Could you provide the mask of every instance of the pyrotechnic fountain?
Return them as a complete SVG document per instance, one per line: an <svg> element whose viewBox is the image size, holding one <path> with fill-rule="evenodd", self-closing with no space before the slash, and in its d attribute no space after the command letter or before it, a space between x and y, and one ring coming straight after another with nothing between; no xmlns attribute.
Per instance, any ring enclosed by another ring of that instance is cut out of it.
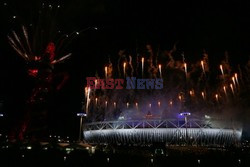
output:
<svg viewBox="0 0 250 167"><path fill-rule="evenodd" d="M64 56L58 58L56 54L56 45L52 42L48 41L44 46L45 52L38 53L32 46L26 28L22 25L22 32L19 36L15 31L12 31L12 35L8 36L9 42L13 49L25 60L28 65L27 73L36 81L36 85L34 87L30 96L26 102L26 108L25 115L19 126L18 132L11 132L14 133L18 133L18 139L23 140L25 134L32 132L32 133L28 135L35 137L40 133L40 135L47 132L47 126L45 123L48 111L41 111L38 106L41 105L46 105L48 99L48 95L53 91L60 90L64 83L68 77L67 73L57 73L54 71L55 65L62 62L70 57L71 53L67 54ZM59 83L57 83L56 87L51 86L60 78ZM11 138L15 139L16 137L11 134Z"/></svg>
<svg viewBox="0 0 250 167"><path fill-rule="evenodd" d="M126 60L128 56L123 51L119 56L117 73L114 65L110 62L108 66L113 70L107 70L105 65L105 78L120 78L124 79L123 89L97 89L101 87L95 87L90 94L86 94L86 110L87 116L85 124L84 135L86 141L92 143L143 143L164 142L168 144L186 143L190 143L198 145L224 145L237 144L241 137L242 128L234 112L238 111L237 104L239 100L239 96L244 82L244 77L240 70L233 73L228 61L223 61L218 67L219 74L215 79L217 84L210 84L212 70L209 65L209 61L207 53L203 53L203 59L196 62L187 62L183 56L183 60L175 60L173 57L173 50L156 55L153 51L151 46L147 46L147 51L137 54L136 61L131 61L133 56L129 55L130 63ZM144 82L153 81L158 78L163 79L163 89L155 89L146 85L144 89L127 89L128 79L135 76L138 78L148 79ZM100 77L96 75L97 85L101 85L107 82ZM190 113L189 119L181 116L184 111ZM119 69L123 67L123 75ZM98 98L98 103L94 103L96 98Z"/></svg>
<svg viewBox="0 0 250 167"><path fill-rule="evenodd" d="M97 27L86 27L77 31L74 31L67 34L58 23L58 16L60 16L59 11L61 7L60 5L55 6L50 3L43 2L41 7L39 7L38 12L33 15L32 19L28 21L29 25L27 27L27 22L20 22L26 20L20 16L13 16L15 24L23 24L21 31L17 28L9 33L8 38L9 43L18 55L22 57L26 64L27 72L32 79L30 80L34 81L30 96L26 99L26 103L24 109L20 109L22 113L20 117L13 126L9 135L12 140L23 139L25 135L32 137L44 138L46 136L50 133L48 128L49 124L48 117L53 117L52 114L48 114L52 108L48 106L53 102L49 100L54 98L55 92L60 90L68 78L68 73L61 68L59 69L57 64L63 63L72 56L67 50L75 38L90 30L97 30ZM6 3L5 7L8 7L11 11L14 9ZM87 89L86 94L92 93L92 91ZM87 103L88 105L92 99L88 98Z"/></svg>

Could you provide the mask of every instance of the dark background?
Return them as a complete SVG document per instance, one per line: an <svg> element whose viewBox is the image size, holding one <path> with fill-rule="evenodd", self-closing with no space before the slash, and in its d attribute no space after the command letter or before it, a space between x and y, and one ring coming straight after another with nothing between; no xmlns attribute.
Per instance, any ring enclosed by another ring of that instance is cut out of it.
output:
<svg viewBox="0 0 250 167"><path fill-rule="evenodd" d="M51 108L53 108L53 129L51 133L65 135L77 136L79 119L76 117L76 113L81 111L81 102L84 97L84 93L85 77L94 75L96 71L103 72L103 67L108 61L109 55L112 60L116 60L116 55L119 49L127 49L133 52L139 47L143 47L147 42L162 49L170 49L177 41L177 48L180 52L184 52L187 61L192 61L202 59L202 52L204 49L208 52L210 61L217 66L224 57L225 50L229 51L230 63L234 66L245 63L248 59L250 51L249 49L250 25L250 2L237 0L231 1L196 1L188 0L184 1L176 0L157 1L121 0L105 0L101 1L93 0L65 0L63 1L45 1L45 7L49 11L48 5L51 4L53 9L52 13L53 18L46 15L43 19L49 22L53 22L53 30L55 33L51 35L52 40L64 34L69 34L74 31L80 31L88 27L97 27L99 30L90 29L83 31L71 41L64 51L73 53L72 58L64 64L59 66L60 70L69 72L70 77L63 89L56 93ZM20 29L22 25L28 26L37 22L39 10L41 10L43 1L13 0L0 1L1 16L0 37L0 96L1 104L0 109L6 116L3 120L6 131L11 128L22 114L22 109L25 103L25 99L30 95L32 85L25 69L25 62L12 49L9 45L7 40L7 36L11 31ZM54 10L59 5L61 6L58 10ZM7 6L3 5L7 2ZM16 16L15 20L12 16Z"/></svg>

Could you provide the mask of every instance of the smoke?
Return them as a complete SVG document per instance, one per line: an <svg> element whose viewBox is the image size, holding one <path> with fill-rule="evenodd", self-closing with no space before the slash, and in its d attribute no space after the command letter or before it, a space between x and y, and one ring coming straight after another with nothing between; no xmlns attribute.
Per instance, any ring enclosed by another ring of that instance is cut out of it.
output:
<svg viewBox="0 0 250 167"><path fill-rule="evenodd" d="M112 63L112 73L108 75L111 78L122 78L121 72L123 62L129 61L130 66L142 66L142 62L138 61L144 59L144 71L140 68L135 68L135 71L126 68L126 76L133 77L142 78L141 72L144 72L143 78L153 79L162 77L164 88L159 90L153 89L137 90L139 89L126 89L126 83L123 90L94 90L90 96L90 104L88 119L90 121L104 121L124 119L157 119L176 118L180 112L189 112L195 117L204 118L205 115L215 119L224 119L224 120L240 122L247 127L250 119L249 111L250 107L249 102L250 98L249 93L249 85L250 63L241 66L237 69L233 69L230 64L227 56L220 62L218 62L217 69L210 67L208 53L204 52L203 58L192 62L185 58L185 62L182 60L176 60L174 56L176 48L169 51L166 50L160 51L159 56L154 56L151 46L146 49L137 55L125 54L125 50L119 52L120 57L117 64ZM161 69L162 75L160 75L158 65L153 62L161 63ZM98 97L98 103L93 102ZM223 73L219 70L221 66ZM150 54L147 52L150 47Z"/></svg>

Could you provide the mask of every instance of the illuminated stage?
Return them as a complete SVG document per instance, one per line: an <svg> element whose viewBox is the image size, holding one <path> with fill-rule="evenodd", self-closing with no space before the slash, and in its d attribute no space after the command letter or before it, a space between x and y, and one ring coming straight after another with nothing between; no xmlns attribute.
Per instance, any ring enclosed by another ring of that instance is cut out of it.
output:
<svg viewBox="0 0 250 167"><path fill-rule="evenodd" d="M117 121L97 122L85 124L84 131L84 138L86 142L94 144L136 144L140 145L147 144L160 143L164 143L167 145L185 145L202 146L221 147L226 146L237 145L241 138L242 132L241 128L236 128L235 123L229 122L222 120L217 120L205 119L201 120L197 119L190 119L186 122L182 120L174 119L166 119L164 120L127 120Z"/></svg>

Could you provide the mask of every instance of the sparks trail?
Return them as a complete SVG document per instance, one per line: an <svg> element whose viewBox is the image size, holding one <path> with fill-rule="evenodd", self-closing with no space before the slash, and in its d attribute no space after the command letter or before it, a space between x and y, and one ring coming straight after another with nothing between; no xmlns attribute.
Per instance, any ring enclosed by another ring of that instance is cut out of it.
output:
<svg viewBox="0 0 250 167"><path fill-rule="evenodd" d="M18 13L9 4L4 8L8 14L16 17L12 17L13 24L22 25L20 29L13 30L8 34L7 38L10 45L16 52L26 62L27 66L26 70L28 74L34 81L34 86L29 97L26 101L24 117L20 124L16 126L10 135L10 138L20 138L22 140L24 135L32 131L35 132L40 130L47 125L46 121L48 114L48 103L51 103L50 99L53 99L54 92L60 90L69 77L68 73L57 70L57 64L64 63L73 55L66 50L72 43L75 38L88 31L98 29L95 27L86 27L77 31L71 31L67 33L59 28L58 24L58 16L61 9L63 9L60 4L43 2L38 5L40 6L33 6L28 11L32 13L32 19L27 23ZM44 117L42 121L41 125L37 125L38 119L40 117ZM15 134L18 133L18 137Z"/></svg>
<svg viewBox="0 0 250 167"><path fill-rule="evenodd" d="M35 24L30 24L29 27L23 25L20 30L13 30L7 37L10 45L20 57L22 57L27 64L27 72L30 77L33 78L35 84L27 100L23 117L10 134L10 138L15 139L23 140L25 134L30 133L30 135L36 137L36 133L41 132L46 132L46 123L48 115L48 106L49 100L54 91L55 92L61 89L69 77L67 73L56 70L59 63L63 63L71 57L71 53L65 53L59 45L64 45L69 43L69 38L58 38L58 31L54 32L57 28L56 28L55 22L59 7L52 10L52 6L48 6L43 3L37 16L38 18ZM74 39L77 35L71 35L70 40ZM22 17L16 16L19 22Z"/></svg>
<svg viewBox="0 0 250 167"><path fill-rule="evenodd" d="M137 52L135 56L124 50L119 50L117 54L117 62L108 61L103 68L105 76L97 74L92 83L96 87L89 92L84 92L88 99L85 99L86 107L85 111L87 115L86 122L104 121L124 119L143 119L148 118L147 113L149 112L155 117L164 119L172 117L179 112L187 110L192 112L195 115L203 116L208 115L212 117L225 117L238 119L241 115L237 113L241 109L242 103L241 94L249 89L247 85L249 76L250 65L245 66L247 70L236 69L229 63L227 51L225 57L221 62L217 62L216 68L212 68L208 57L208 53L203 51L201 58L192 62L181 53L182 59L175 58L177 50L175 44L171 50L157 50L157 57L153 47L146 45L141 52ZM160 91L154 90L146 90L126 89L116 90L118 89L100 90L98 86L104 84L102 78L108 82L111 77L113 80L126 77L131 77L144 78L152 80L158 78L163 78L163 87ZM86 80L88 84L88 76ZM133 56L137 58L132 59ZM98 103L95 102L97 98Z"/></svg>
<svg viewBox="0 0 250 167"><path fill-rule="evenodd" d="M18 54L22 57L30 64L35 64L27 69L28 74L36 80L36 84L32 91L30 96L27 101L27 106L26 113L22 122L21 127L19 131L18 138L22 141L27 130L37 131L36 127L37 128L42 128L33 126L34 121L37 121L35 117L33 112L39 112L34 110L36 107L36 105L43 104L48 100L48 97L53 91L60 90L68 78L68 73L58 73L54 70L56 64L64 61L70 57L71 53L68 54L60 58L56 59L55 48L55 44L51 41L47 46L45 52L38 56L31 55L32 51L28 52L24 47L23 43L19 40L20 38L13 32L15 39L9 36L9 39L12 47L16 50ZM52 86L59 77L61 81L54 87ZM25 33L27 44L28 46L28 39L27 32Z"/></svg>

